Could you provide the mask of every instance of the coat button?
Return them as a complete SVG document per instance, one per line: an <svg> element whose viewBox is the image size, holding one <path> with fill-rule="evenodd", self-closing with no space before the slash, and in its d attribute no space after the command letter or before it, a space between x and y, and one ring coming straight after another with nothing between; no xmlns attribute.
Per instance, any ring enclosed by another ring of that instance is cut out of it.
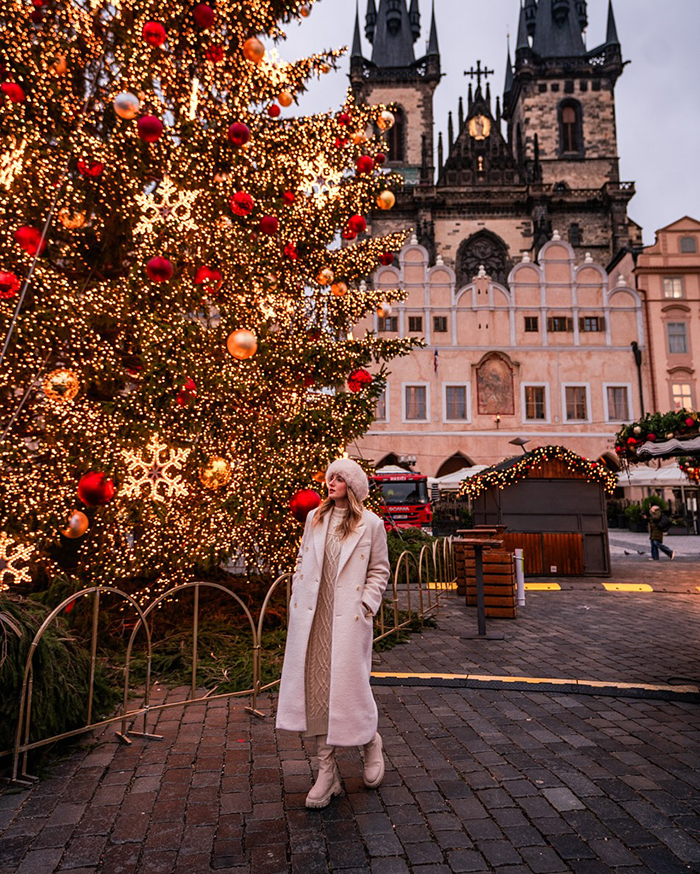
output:
<svg viewBox="0 0 700 874"><path fill-rule="evenodd" d="M295 602L293 606L295 607L293 608L297 608L297 603Z"/></svg>
<svg viewBox="0 0 700 874"><path fill-rule="evenodd" d="M355 621L359 621L359 615L355 615Z"/></svg>
<svg viewBox="0 0 700 874"><path fill-rule="evenodd" d="M362 553L360 557L362 559L360 560L364 560L365 559L365 555L363 554Z"/></svg>
<svg viewBox="0 0 700 874"><path fill-rule="evenodd" d="M358 586L360 585L356 586L356 590L359 591L360 591L360 586Z"/></svg>

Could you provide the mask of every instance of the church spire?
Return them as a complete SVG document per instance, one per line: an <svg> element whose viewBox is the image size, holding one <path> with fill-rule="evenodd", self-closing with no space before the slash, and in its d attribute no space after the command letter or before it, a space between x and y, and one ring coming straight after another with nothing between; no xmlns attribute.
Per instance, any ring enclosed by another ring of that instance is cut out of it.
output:
<svg viewBox="0 0 700 874"><path fill-rule="evenodd" d="M509 94L512 90L514 79L513 68L510 51L510 47L509 45L507 55L507 60L505 81L504 90L504 97Z"/></svg>
<svg viewBox="0 0 700 874"><path fill-rule="evenodd" d="M411 0L409 13L409 17L413 39L414 43L420 36L421 29L420 26L420 19L419 0Z"/></svg>
<svg viewBox="0 0 700 874"><path fill-rule="evenodd" d="M372 61L376 66L386 68L409 67L415 62L415 56L413 48L413 37L406 0L380 0L375 29L374 33Z"/></svg>
<svg viewBox="0 0 700 874"><path fill-rule="evenodd" d="M368 41L372 44L374 40L374 35L377 18L375 0L368 0L367 5L367 9L365 19L365 35Z"/></svg>
<svg viewBox="0 0 700 874"><path fill-rule="evenodd" d="M516 45L516 55L519 50L525 49L529 49L528 32L527 21L524 6L523 8L521 5Z"/></svg>
<svg viewBox="0 0 700 874"><path fill-rule="evenodd" d="M537 7L537 16L535 20L535 31L532 48L534 52L542 58L563 58L580 57L586 55L586 50L582 35L581 21L574 8L574 0L539 0Z"/></svg>
<svg viewBox="0 0 700 874"><path fill-rule="evenodd" d="M433 1L431 19L430 34L428 43L427 56L434 56L439 55L439 51L437 31L435 16L434 0Z"/></svg>
<svg viewBox="0 0 700 874"><path fill-rule="evenodd" d="M351 54L351 58L362 58L362 50L360 33L359 14L359 4L356 8L356 15L354 33Z"/></svg>
<svg viewBox="0 0 700 874"><path fill-rule="evenodd" d="M609 0L608 17L607 26L606 45L620 45L619 41L613 8L612 0Z"/></svg>

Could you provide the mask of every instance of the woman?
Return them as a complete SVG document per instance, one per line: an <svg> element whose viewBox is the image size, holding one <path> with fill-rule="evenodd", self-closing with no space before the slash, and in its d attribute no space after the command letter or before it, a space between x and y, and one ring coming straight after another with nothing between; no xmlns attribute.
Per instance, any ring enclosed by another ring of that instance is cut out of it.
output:
<svg viewBox="0 0 700 874"><path fill-rule="evenodd" d="M382 520L361 505L370 492L367 476L358 464L348 459L334 460L325 473L329 496L308 516L292 583L288 631L276 722L277 728L316 736L318 767L317 778L305 801L308 808L323 808L342 791L335 755L335 747L363 746L364 767L363 778L369 789L379 787L385 773L381 736L377 733L378 713L370 685L374 614L378 611L390 572L386 534Z"/></svg>

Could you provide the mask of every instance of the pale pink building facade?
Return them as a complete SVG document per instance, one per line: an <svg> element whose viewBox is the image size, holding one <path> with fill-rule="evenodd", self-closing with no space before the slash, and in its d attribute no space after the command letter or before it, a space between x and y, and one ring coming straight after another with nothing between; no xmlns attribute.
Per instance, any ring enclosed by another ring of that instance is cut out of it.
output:
<svg viewBox="0 0 700 874"><path fill-rule="evenodd" d="M694 361L700 351L700 222L690 217L685 217L657 231L655 244L644 249L637 259L637 285L644 299L651 376L650 383L650 408L664 412L684 407L696 410L700 402L700 381Z"/></svg>
<svg viewBox="0 0 700 874"><path fill-rule="evenodd" d="M374 279L375 288L404 288L407 296L383 320L376 316L358 324L356 334L371 329L386 337L423 337L426 346L392 362L386 392L378 405L376 421L366 436L347 448L378 464L407 456L416 456L415 470L435 477L474 464L492 464L521 451L509 441L519 437L529 440L527 447L557 443L589 458L605 457L614 464L614 437L621 424L640 415L639 379L631 342L645 349L643 305L632 275L619 274L613 286L606 271L588 256L577 264L573 248L557 235L539 251L537 264L526 256L509 274L507 288L482 275L458 288L453 270L438 257L436 266L430 267L427 250L413 240L400 252L396 266L380 268Z"/></svg>

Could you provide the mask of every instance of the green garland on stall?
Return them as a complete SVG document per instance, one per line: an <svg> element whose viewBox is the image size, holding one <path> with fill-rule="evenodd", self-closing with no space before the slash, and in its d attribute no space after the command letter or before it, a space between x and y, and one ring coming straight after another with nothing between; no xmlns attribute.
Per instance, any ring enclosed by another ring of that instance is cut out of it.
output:
<svg viewBox="0 0 700 874"><path fill-rule="evenodd" d="M622 461L638 462L637 449L646 442L663 442L674 438L684 439L698 436L700 425L700 413L684 408L678 411L648 414L642 419L622 427L616 437L615 451Z"/></svg>
<svg viewBox="0 0 700 874"><path fill-rule="evenodd" d="M700 459L689 456L678 457L677 460L678 466L691 482L698 484L700 483Z"/></svg>
<svg viewBox="0 0 700 874"><path fill-rule="evenodd" d="M606 492L611 496L617 486L617 476L601 463L584 458L561 446L546 445L533 450L518 458L516 462L505 469L492 467L464 481L459 493L459 497L473 498L492 487L504 489L528 477L533 468L541 467L544 462L555 460L562 461L571 472L584 476L589 481L601 482Z"/></svg>

